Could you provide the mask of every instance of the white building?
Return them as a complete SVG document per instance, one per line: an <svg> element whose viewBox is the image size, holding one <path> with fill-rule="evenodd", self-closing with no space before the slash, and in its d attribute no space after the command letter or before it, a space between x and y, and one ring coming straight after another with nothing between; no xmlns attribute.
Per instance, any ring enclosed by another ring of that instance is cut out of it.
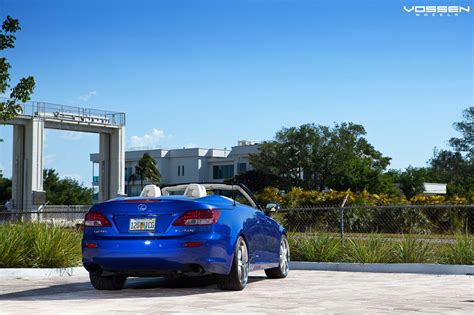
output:
<svg viewBox="0 0 474 315"><path fill-rule="evenodd" d="M168 185L191 182L222 182L226 179L232 178L234 175L245 172L252 169L249 160L249 155L258 153L259 145L251 141L239 141L238 145L229 149L209 149L197 148L164 150L166 149L137 150L125 152L125 191L128 196L135 196L139 194L141 190L141 185L140 180L132 181L130 175L134 174L139 161L146 152L153 157L161 174L161 185ZM93 164L93 186L98 187L98 182L97 169L100 161L98 152L90 155L90 160Z"/></svg>

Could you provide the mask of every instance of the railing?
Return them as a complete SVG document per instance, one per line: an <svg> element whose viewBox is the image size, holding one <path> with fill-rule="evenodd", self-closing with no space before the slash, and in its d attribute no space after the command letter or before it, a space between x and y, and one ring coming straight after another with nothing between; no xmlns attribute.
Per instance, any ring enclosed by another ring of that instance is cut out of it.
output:
<svg viewBox="0 0 474 315"><path fill-rule="evenodd" d="M76 227L82 224L85 215L91 206L89 205L73 205L69 206L59 205L48 205L37 211L19 211L15 210L9 211L4 208L0 208L0 224L9 223L35 222L42 223L65 226L66 227Z"/></svg>
<svg viewBox="0 0 474 315"><path fill-rule="evenodd" d="M38 117L61 121L68 121L73 122L94 124L98 125L121 126L125 125L125 113L106 111L102 110L78 107L65 105L41 102L30 101L25 103L20 104L22 107L22 111L18 114L33 117ZM0 102L9 100L7 98L0 98Z"/></svg>

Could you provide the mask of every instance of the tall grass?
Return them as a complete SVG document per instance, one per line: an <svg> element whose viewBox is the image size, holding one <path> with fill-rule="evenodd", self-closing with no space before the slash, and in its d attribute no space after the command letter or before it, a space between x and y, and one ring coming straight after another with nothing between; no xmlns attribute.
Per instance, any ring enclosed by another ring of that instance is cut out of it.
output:
<svg viewBox="0 0 474 315"><path fill-rule="evenodd" d="M412 234L406 235L401 238L385 237L379 233L362 237L354 237L346 238L342 246L339 238L331 234L295 233L291 233L289 237L292 259L294 261L340 262L361 263L426 263L459 264L470 265L474 264L474 237L470 234L459 234L455 236L455 243L438 242L432 239L420 238Z"/></svg>
<svg viewBox="0 0 474 315"><path fill-rule="evenodd" d="M430 243L416 238L411 235L405 235L400 242L394 242L393 250L394 260L401 263L426 263L432 261L433 251L433 245Z"/></svg>
<svg viewBox="0 0 474 315"><path fill-rule="evenodd" d="M76 266L81 262L81 234L77 231L62 227L43 224L28 223L22 224L10 224L0 225L0 267L4 268L13 267L45 267L58 268Z"/></svg>
<svg viewBox="0 0 474 315"><path fill-rule="evenodd" d="M289 237L292 259L293 260L312 261L329 262L336 261L341 258L342 248L339 239L325 234L320 234L309 237Z"/></svg>
<svg viewBox="0 0 474 315"><path fill-rule="evenodd" d="M345 260L350 262L367 263L388 263L393 261L390 245L385 241L385 239L377 235L373 235L368 237L367 239L350 239L346 241L344 246L345 252Z"/></svg>
<svg viewBox="0 0 474 315"><path fill-rule="evenodd" d="M474 265L474 243L473 238L466 234L456 234L456 243L448 245L448 249L443 258L444 262L449 264L453 264Z"/></svg>

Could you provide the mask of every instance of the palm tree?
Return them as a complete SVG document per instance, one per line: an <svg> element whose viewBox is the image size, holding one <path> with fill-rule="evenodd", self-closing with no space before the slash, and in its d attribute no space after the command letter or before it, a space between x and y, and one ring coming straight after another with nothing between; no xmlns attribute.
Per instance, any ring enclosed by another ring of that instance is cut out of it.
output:
<svg viewBox="0 0 474 315"><path fill-rule="evenodd" d="M143 184L144 180L146 180L153 184L158 185L161 179L161 175L157 167L154 159L146 152L140 160L139 159L138 165L135 172L140 178L141 183L141 187L143 190Z"/></svg>

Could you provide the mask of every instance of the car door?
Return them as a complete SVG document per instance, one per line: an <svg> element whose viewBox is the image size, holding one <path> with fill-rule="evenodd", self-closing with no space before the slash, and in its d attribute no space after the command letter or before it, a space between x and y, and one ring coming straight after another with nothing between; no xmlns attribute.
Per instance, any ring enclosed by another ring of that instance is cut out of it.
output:
<svg viewBox="0 0 474 315"><path fill-rule="evenodd" d="M258 223L262 225L262 230L264 234L264 239L265 241L262 247L262 251L264 254L265 259L263 260L267 263L272 263L279 262L280 242L281 238L281 234L279 224L273 219L262 211L259 210L260 223Z"/></svg>
<svg viewBox="0 0 474 315"><path fill-rule="evenodd" d="M266 240L264 219L261 214L263 214L257 209L246 206L242 206L245 210L245 212L249 211L251 214L246 220L243 226L248 243L250 258L250 264L260 264L264 263L268 255L265 251L266 247Z"/></svg>

